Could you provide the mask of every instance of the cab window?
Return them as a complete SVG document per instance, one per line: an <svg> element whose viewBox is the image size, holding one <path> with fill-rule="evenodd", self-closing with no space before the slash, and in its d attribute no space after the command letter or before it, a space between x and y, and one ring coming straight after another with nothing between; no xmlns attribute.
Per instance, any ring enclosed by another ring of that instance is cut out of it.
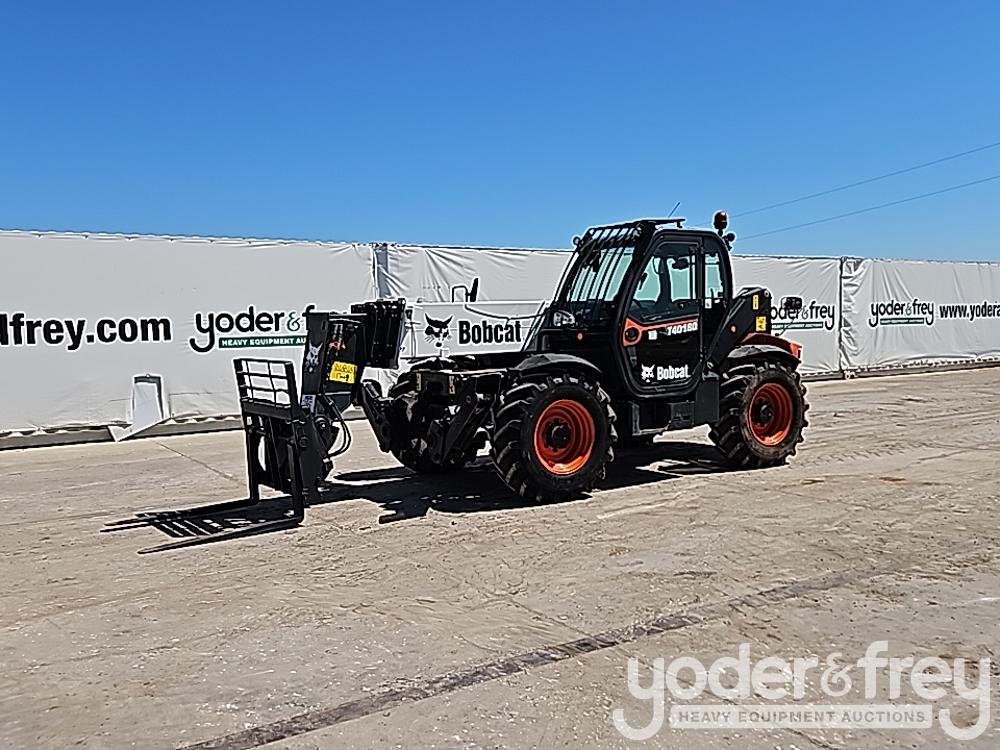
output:
<svg viewBox="0 0 1000 750"><path fill-rule="evenodd" d="M694 246L680 243L662 243L654 251L639 278L629 309L629 316L640 322L651 322L690 312L697 309L696 266L696 255Z"/></svg>
<svg viewBox="0 0 1000 750"><path fill-rule="evenodd" d="M718 252L713 250L707 250L705 254L705 299L713 301L721 301L725 299L725 288L722 274L721 261Z"/></svg>

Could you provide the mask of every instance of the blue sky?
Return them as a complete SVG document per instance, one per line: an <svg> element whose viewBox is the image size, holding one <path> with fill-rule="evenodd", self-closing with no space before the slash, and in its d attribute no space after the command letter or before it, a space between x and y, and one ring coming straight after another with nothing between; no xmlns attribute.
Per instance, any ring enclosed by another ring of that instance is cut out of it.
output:
<svg viewBox="0 0 1000 750"><path fill-rule="evenodd" d="M587 224L665 213L680 200L678 213L705 224L717 207L729 209L737 235L754 234L999 174L1000 147L850 191L742 218L739 212L1000 141L1000 49L995 43L1000 7L996 2L518 3L176 2L168 3L6 3L0 11L0 228L16 228L546 247L562 247ZM852 218L736 243L740 251L999 260L1000 179L971 188Z"/></svg>

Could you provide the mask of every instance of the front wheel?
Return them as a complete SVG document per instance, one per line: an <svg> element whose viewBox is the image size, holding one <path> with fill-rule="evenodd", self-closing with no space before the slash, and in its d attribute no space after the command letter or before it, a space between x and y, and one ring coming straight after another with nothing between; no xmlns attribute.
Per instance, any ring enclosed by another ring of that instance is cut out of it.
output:
<svg viewBox="0 0 1000 750"><path fill-rule="evenodd" d="M807 425L806 415L808 405L805 399L806 390L797 371L778 361L764 360L736 363L723 372L720 387L720 418L710 429L710 438L729 464L741 468L758 468L780 464L796 452L803 430Z"/></svg>
<svg viewBox="0 0 1000 750"><path fill-rule="evenodd" d="M604 476L607 463L614 459L613 447L617 436L613 424L615 418L608 395L596 380L584 375L571 372L545 372L531 374L517 380L501 395L491 435L491 454L496 471L507 486L521 496L542 502L576 497L590 489Z"/></svg>
<svg viewBox="0 0 1000 750"><path fill-rule="evenodd" d="M392 426L392 436L389 450L399 462L417 473L428 474L446 473L460 469L475 459L478 450L483 444L483 440L474 440L462 450L440 460L433 460L426 437L431 421L447 416L447 408L442 406L428 406L420 403L412 373L407 372L400 375L396 383L389 391L391 402L388 410Z"/></svg>

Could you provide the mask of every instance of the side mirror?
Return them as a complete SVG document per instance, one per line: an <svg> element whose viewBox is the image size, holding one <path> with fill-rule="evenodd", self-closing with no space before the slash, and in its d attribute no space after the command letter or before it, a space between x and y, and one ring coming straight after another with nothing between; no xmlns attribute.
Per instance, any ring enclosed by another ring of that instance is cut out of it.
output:
<svg viewBox="0 0 1000 750"><path fill-rule="evenodd" d="M801 297L795 296L788 296L783 298L782 297L780 308L782 312L790 314L796 314L802 311L803 305L803 301Z"/></svg>

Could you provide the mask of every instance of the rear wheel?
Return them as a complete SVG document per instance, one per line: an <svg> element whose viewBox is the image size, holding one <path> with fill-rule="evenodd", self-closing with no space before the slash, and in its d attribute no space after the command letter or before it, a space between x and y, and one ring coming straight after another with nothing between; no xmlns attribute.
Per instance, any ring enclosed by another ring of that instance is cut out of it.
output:
<svg viewBox="0 0 1000 750"><path fill-rule="evenodd" d="M594 378L573 372L544 372L531 374L515 381L500 397L491 439L491 456L497 472L507 485L521 496L539 501L549 501L575 497L592 488L604 475L606 464L612 460L615 440L614 415L608 395Z"/></svg>
<svg viewBox="0 0 1000 750"><path fill-rule="evenodd" d="M730 465L742 468L758 468L780 464L796 452L798 444L802 441L802 431L807 425L806 414L808 407L805 398L806 390L797 371L774 359L736 363L723 372L720 387L720 420L711 428L710 437Z"/></svg>
<svg viewBox="0 0 1000 750"><path fill-rule="evenodd" d="M479 448L485 444L483 440L475 440L461 453L451 455L438 462L432 458L426 438L430 422L445 415L447 407L420 403L412 373L402 373L388 393L392 401L388 409L392 423L392 438L390 444L390 452L401 464L419 473L443 473L459 469L475 458Z"/></svg>

